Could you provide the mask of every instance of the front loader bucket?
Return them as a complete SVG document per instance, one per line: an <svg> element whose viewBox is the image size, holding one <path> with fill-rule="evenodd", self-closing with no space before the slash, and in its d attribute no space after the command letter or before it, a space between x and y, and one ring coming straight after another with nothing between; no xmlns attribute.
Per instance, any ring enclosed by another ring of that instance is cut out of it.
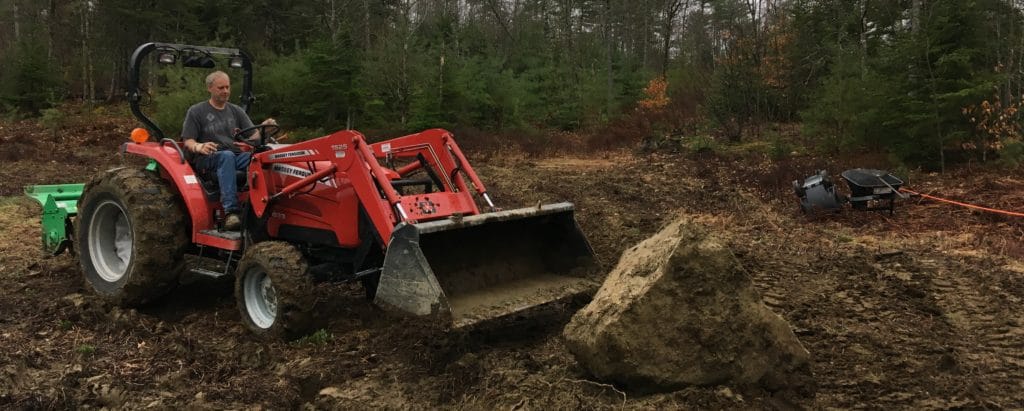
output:
<svg viewBox="0 0 1024 411"><path fill-rule="evenodd" d="M60 185L38 185L25 187L25 195L40 203L42 207L41 225L42 229L42 245L45 252L52 255L58 255L66 249L70 243L70 217L77 215L77 201L81 196L84 184L62 184Z"/></svg>
<svg viewBox="0 0 1024 411"><path fill-rule="evenodd" d="M595 261L592 249L574 219L572 203L560 203L540 207L526 208L416 224L402 224L397 227L390 240L375 299L378 305L421 316L430 316L451 322L454 327L463 327L595 289L595 283L583 277Z"/></svg>

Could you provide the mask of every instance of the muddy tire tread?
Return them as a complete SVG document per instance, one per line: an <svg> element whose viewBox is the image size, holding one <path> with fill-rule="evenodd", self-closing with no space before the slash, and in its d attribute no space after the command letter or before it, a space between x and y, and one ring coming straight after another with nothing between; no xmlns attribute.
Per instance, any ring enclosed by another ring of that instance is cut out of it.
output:
<svg viewBox="0 0 1024 411"><path fill-rule="evenodd" d="M242 258L236 271L235 288L235 297L243 324L259 337L268 340L293 340L309 333L313 326L313 311L315 304L314 286L307 270L309 265L302 253L290 243L279 241L264 241L249 247ZM254 324L246 310L244 291L244 272L257 265L261 266L270 278L276 292L278 308L277 316L272 326L264 330Z"/></svg>
<svg viewBox="0 0 1024 411"><path fill-rule="evenodd" d="M85 186L83 195L78 204L79 216L75 221L75 247L83 272L83 277L88 287L110 303L122 306L137 306L153 301L174 289L184 268L183 256L190 245L188 222L180 199L169 183L155 173L139 169L116 168L99 173ZM133 229L133 243L132 259L123 285L113 293L100 292L89 280L88 250L84 250L88 230L81 226L88 208L98 195L111 194L123 204Z"/></svg>

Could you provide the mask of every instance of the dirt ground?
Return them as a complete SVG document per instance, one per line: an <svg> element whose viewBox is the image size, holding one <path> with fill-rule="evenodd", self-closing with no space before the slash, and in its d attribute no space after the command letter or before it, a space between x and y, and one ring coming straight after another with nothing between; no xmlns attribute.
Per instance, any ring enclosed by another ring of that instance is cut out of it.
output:
<svg viewBox="0 0 1024 411"><path fill-rule="evenodd" d="M329 319L324 334L291 343L261 343L242 329L229 282L203 280L187 283L158 303L136 310L108 306L86 292L77 263L70 255L43 259L39 246L39 207L21 194L23 185L86 181L94 172L123 163L116 146L127 139L132 120L99 114L51 133L32 122L0 123L0 292L0 408L305 408L592 409L907 408L1024 408L1024 220L915 199L900 202L895 215L852 211L810 219L798 213L790 182L826 167L834 173L853 167L883 167L869 158L837 159L797 156L775 162L762 155L682 154L645 154L628 150L580 155L526 157L516 151L477 153L470 157L496 202L507 208L559 201L574 201L578 219L606 269L614 265L623 250L654 233L678 213L691 214L723 235L753 278L766 304L788 321L812 356L817 393L803 398L774 398L770 393L736 387L695 387L669 393L639 395L592 379L574 361L561 340L561 330L582 301L558 303L471 330L447 332L381 312L365 300L359 285L326 285L318 287L319 316ZM964 169L940 175L911 173L908 185L916 190L1016 211L1024 211L1024 174Z"/></svg>

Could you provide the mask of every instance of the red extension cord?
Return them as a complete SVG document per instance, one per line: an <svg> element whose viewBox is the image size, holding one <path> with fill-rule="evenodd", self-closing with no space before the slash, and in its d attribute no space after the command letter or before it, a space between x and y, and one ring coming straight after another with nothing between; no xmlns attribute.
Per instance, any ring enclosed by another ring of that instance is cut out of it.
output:
<svg viewBox="0 0 1024 411"><path fill-rule="evenodd" d="M904 188L899 188L900 191L937 201L944 202L972 209L1001 214L1019 217L1024 217L1024 213L996 209L970 204L947 199L942 198L920 193Z"/></svg>

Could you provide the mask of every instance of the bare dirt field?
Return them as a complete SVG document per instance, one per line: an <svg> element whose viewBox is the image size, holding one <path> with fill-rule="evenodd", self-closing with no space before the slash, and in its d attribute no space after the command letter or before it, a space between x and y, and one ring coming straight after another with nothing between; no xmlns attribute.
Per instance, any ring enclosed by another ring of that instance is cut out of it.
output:
<svg viewBox="0 0 1024 411"><path fill-rule="evenodd" d="M978 212L916 198L900 202L895 215L851 211L810 220L799 213L789 182L826 167L835 174L849 167L885 167L866 159L832 159L798 156L775 162L762 155L688 154L645 154L630 150L561 155L525 156L516 150L476 153L470 157L497 203L507 208L557 201L575 202L579 221L607 272L624 250L652 234L681 212L696 217L726 238L770 308L787 320L812 356L816 391L810 396L781 398L764 391L734 387L693 387L674 392L642 395L594 380L573 360L561 341L561 329L584 301L558 303L471 330L445 331L382 312L364 299L359 285L325 285L318 288L318 313L329 320L321 336L290 343L259 343L242 327L229 281L189 280L162 301L137 310L108 306L86 292L76 260L67 254L52 258L40 256L39 206L20 194L24 185L86 181L94 172L123 163L117 151L134 122L114 116L100 116L51 132L31 122L0 122L0 345L0 408L264 408L627 409L872 408L885 409L1024 408L1024 219ZM1024 211L1024 174L964 169L940 175L912 173L908 184L915 190L1016 211Z"/></svg>

